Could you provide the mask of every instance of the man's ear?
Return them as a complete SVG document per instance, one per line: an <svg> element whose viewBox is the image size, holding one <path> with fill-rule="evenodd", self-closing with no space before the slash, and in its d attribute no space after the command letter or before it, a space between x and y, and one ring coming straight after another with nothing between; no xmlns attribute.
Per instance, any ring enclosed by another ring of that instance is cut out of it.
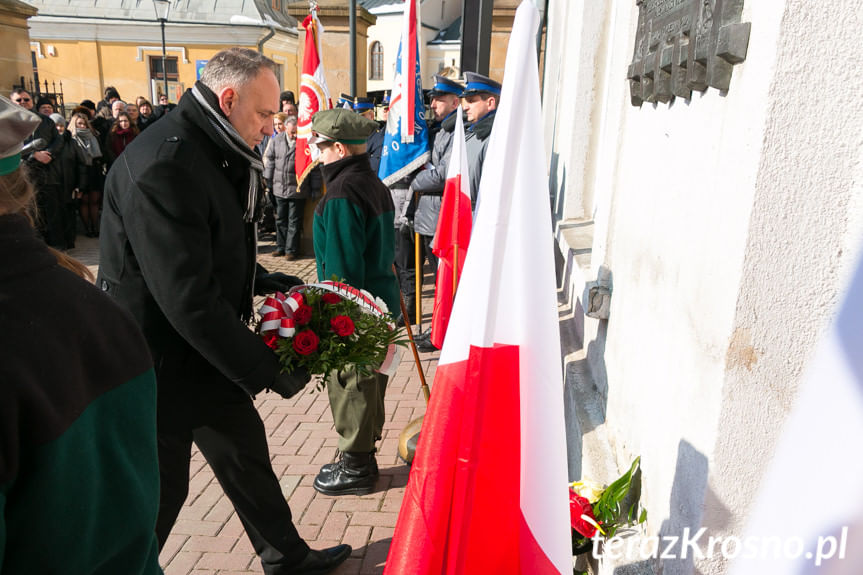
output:
<svg viewBox="0 0 863 575"><path fill-rule="evenodd" d="M224 87L218 94L218 99L220 107L226 117L230 117L232 110L236 107L238 99L238 93L231 87Z"/></svg>
<svg viewBox="0 0 863 575"><path fill-rule="evenodd" d="M498 106L498 100L495 96L491 96L489 99L489 111L496 110Z"/></svg>

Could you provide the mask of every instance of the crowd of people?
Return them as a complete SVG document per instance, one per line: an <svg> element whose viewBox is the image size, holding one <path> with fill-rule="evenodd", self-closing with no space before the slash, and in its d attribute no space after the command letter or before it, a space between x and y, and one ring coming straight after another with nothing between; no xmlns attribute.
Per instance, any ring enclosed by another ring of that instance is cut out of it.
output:
<svg viewBox="0 0 863 575"><path fill-rule="evenodd" d="M10 95L10 101L40 117L40 124L34 133L26 139L23 156L24 166L34 187L38 216L36 222L38 232L48 245L59 250L73 249L79 228L88 237L98 237L104 180L110 166L136 136L176 106L169 103L166 95L161 95L159 105L155 106L142 96L126 103L114 87L108 86L98 104L90 100L84 100L67 114L48 96L35 96L25 89L14 89Z"/></svg>
<svg viewBox="0 0 863 575"><path fill-rule="evenodd" d="M13 417L36 394L48 404L67 402L66 377L44 371L24 352L5 367L23 387L3 388L1 439L14 450L43 445L48 457L70 450L87 451L79 442L92 426L117 426L136 441L136 458L115 464L95 456L73 470L79 484L127 485L137 489L107 489L113 499L103 502L96 493L80 494L78 508L94 510L86 517L71 516L85 528L111 530L117 509L136 510L137 531L126 529L127 537L100 549L112 561L124 561L130 573L158 573L157 560L188 493L192 442L198 446L234 507L267 575L328 573L352 553L348 544L313 551L299 534L271 463L263 423L252 400L266 390L290 398L304 389L312 376L300 367L286 374L272 350L250 328L253 296L292 289L302 279L266 271L257 261L257 225L267 195L275 208L276 256L298 258L305 201L325 193L315 206L313 240L318 280L337 278L383 299L391 310L400 310L400 297L413 296L413 281L404 282L416 241L435 268L431 251L452 143L455 115L464 109L471 125L467 133L472 199L501 86L484 76L468 74L466 85L436 76L430 108L434 117L430 163L389 189L379 180L376 167L384 142L383 127L373 120L374 102L364 98L347 98L344 106L314 114L310 144L318 155L318 166L298 187L294 167L298 110L291 92L280 92L273 61L250 49L233 48L215 54L173 111L165 102L158 109L142 98L129 105L111 87L97 106L85 101L65 119L49 101L36 101L23 89L0 102L0 234L18 237L43 267L22 266L20 249L0 253L4 272L18 274L0 290L0 314L24 326L41 293L35 286L76 294L60 319L49 313L43 319L60 322L33 333L42 340L30 347L87 364L75 372L76 407L28 440L29 424ZM370 493L379 474L375 453L382 436L387 375L364 376L347 366L324 375L338 440L339 458L321 468L313 483L315 490L333 496ZM63 481L55 467L26 469L0 455L0 503L10 510L40 509L38 489L3 490L19 478L48 473ZM74 244L76 214L90 235L100 235L100 266L95 288L63 269L87 276L87 270L62 252ZM61 322L96 310L100 318L113 317L110 332L81 336L75 345L59 350L69 337ZM13 524L0 526L14 537L46 543ZM53 535L72 548L75 526ZM16 330L4 328L8 346L23 345ZM42 573L60 570L47 555ZM109 455L121 447L119 437L104 447ZM110 337L112 345L88 345ZM77 553L83 564L97 559ZM38 247L37 232L48 246Z"/></svg>

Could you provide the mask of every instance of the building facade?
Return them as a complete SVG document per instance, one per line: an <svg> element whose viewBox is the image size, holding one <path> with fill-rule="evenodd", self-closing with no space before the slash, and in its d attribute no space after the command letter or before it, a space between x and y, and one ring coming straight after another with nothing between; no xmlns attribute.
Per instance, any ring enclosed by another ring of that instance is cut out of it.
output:
<svg viewBox="0 0 863 575"><path fill-rule="evenodd" d="M18 0L0 0L0 35L3 39L4 49L0 55L0 92L7 98L14 85L21 85L21 78L28 78L33 76L34 63L31 57L30 42L28 31L28 19L36 15L37 11L32 6Z"/></svg>
<svg viewBox="0 0 863 575"><path fill-rule="evenodd" d="M571 478L614 479L638 455L642 456L641 501L648 511L647 535L679 535L705 527L707 536L741 536L760 484L819 333L829 322L856 257L863 230L863 113L856 99L863 91L863 79L849 71L860 61L859 38L863 9L858 2L840 0L814 8L804 0L725 2L713 0L667 3L645 1L576 2L549 0L544 86L545 145L549 162L549 196L555 217L564 300L562 323ZM728 568L722 556L694 558L692 553L685 559L653 559L593 566L603 573L721 574ZM717 66L731 73L722 89L701 84L697 60L666 58L716 32L727 35L716 43ZM639 7L656 17L647 32L639 19ZM736 21L724 21L734 9L742 8Z"/></svg>
<svg viewBox="0 0 863 575"><path fill-rule="evenodd" d="M142 95L155 102L164 90L164 73L167 73L169 100L174 102L195 82L202 67L213 54L227 47L240 46L258 50L279 64L279 80L284 89L296 90L298 86L297 41L296 19L288 15L280 0L245 2L234 0L217 3L194 0L173 3L165 27L166 69L163 73L161 31L152 2L137 3L126 0L96 0L88 2L73 0L32 0L40 14L30 19L30 37L33 54L42 80L62 83L67 106L85 99L99 100L106 86L115 86L123 98L131 100Z"/></svg>

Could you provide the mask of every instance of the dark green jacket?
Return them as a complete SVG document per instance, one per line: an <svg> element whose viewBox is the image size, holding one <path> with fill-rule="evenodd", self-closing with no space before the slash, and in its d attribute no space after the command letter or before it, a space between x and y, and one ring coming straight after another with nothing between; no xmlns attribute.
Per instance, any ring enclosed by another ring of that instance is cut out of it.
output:
<svg viewBox="0 0 863 575"><path fill-rule="evenodd" d="M394 208L390 192L371 169L368 154L347 157L332 164L321 166L326 186L326 193L316 207L314 218L314 247L319 280L330 280L333 276L357 288L364 289L384 300L394 317L399 313L399 292L393 269L395 243L393 222Z"/></svg>
<svg viewBox="0 0 863 575"><path fill-rule="evenodd" d="M0 216L0 477L0 574L56 574L71 575L110 574L147 575L161 573L154 530L158 508L159 477L156 444L156 386L147 344L132 318L92 285L57 265L56 261L20 214Z"/></svg>

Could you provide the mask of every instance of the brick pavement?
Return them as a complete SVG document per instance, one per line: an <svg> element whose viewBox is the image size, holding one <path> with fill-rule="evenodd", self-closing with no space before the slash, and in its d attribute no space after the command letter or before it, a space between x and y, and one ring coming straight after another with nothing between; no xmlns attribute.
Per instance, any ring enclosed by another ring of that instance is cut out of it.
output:
<svg viewBox="0 0 863 575"><path fill-rule="evenodd" d="M333 461L337 453L337 440L326 394L313 391L313 384L296 397L286 400L273 393L261 393L255 402L266 427L273 467L291 507L299 532L314 549L348 542L354 549L351 557L334 573L340 575L372 574L382 572L410 469L397 456L398 436L407 423L426 412L414 361L406 353L397 373L391 378L385 399L387 418L378 456L380 476L373 493L363 496L330 497L317 493L312 486L313 479L322 464ZM237 516L201 454L195 448L190 471L190 494L160 557L166 575L259 575L262 570ZM315 265L312 256L290 262L270 255L275 249L271 241L261 241L259 262L270 271L280 271L312 281L315 277ZM95 273L98 266L98 241L80 236L71 254L85 263ZM427 380L431 383L439 353L420 355ZM426 327L431 315L431 276L427 274L423 306Z"/></svg>

